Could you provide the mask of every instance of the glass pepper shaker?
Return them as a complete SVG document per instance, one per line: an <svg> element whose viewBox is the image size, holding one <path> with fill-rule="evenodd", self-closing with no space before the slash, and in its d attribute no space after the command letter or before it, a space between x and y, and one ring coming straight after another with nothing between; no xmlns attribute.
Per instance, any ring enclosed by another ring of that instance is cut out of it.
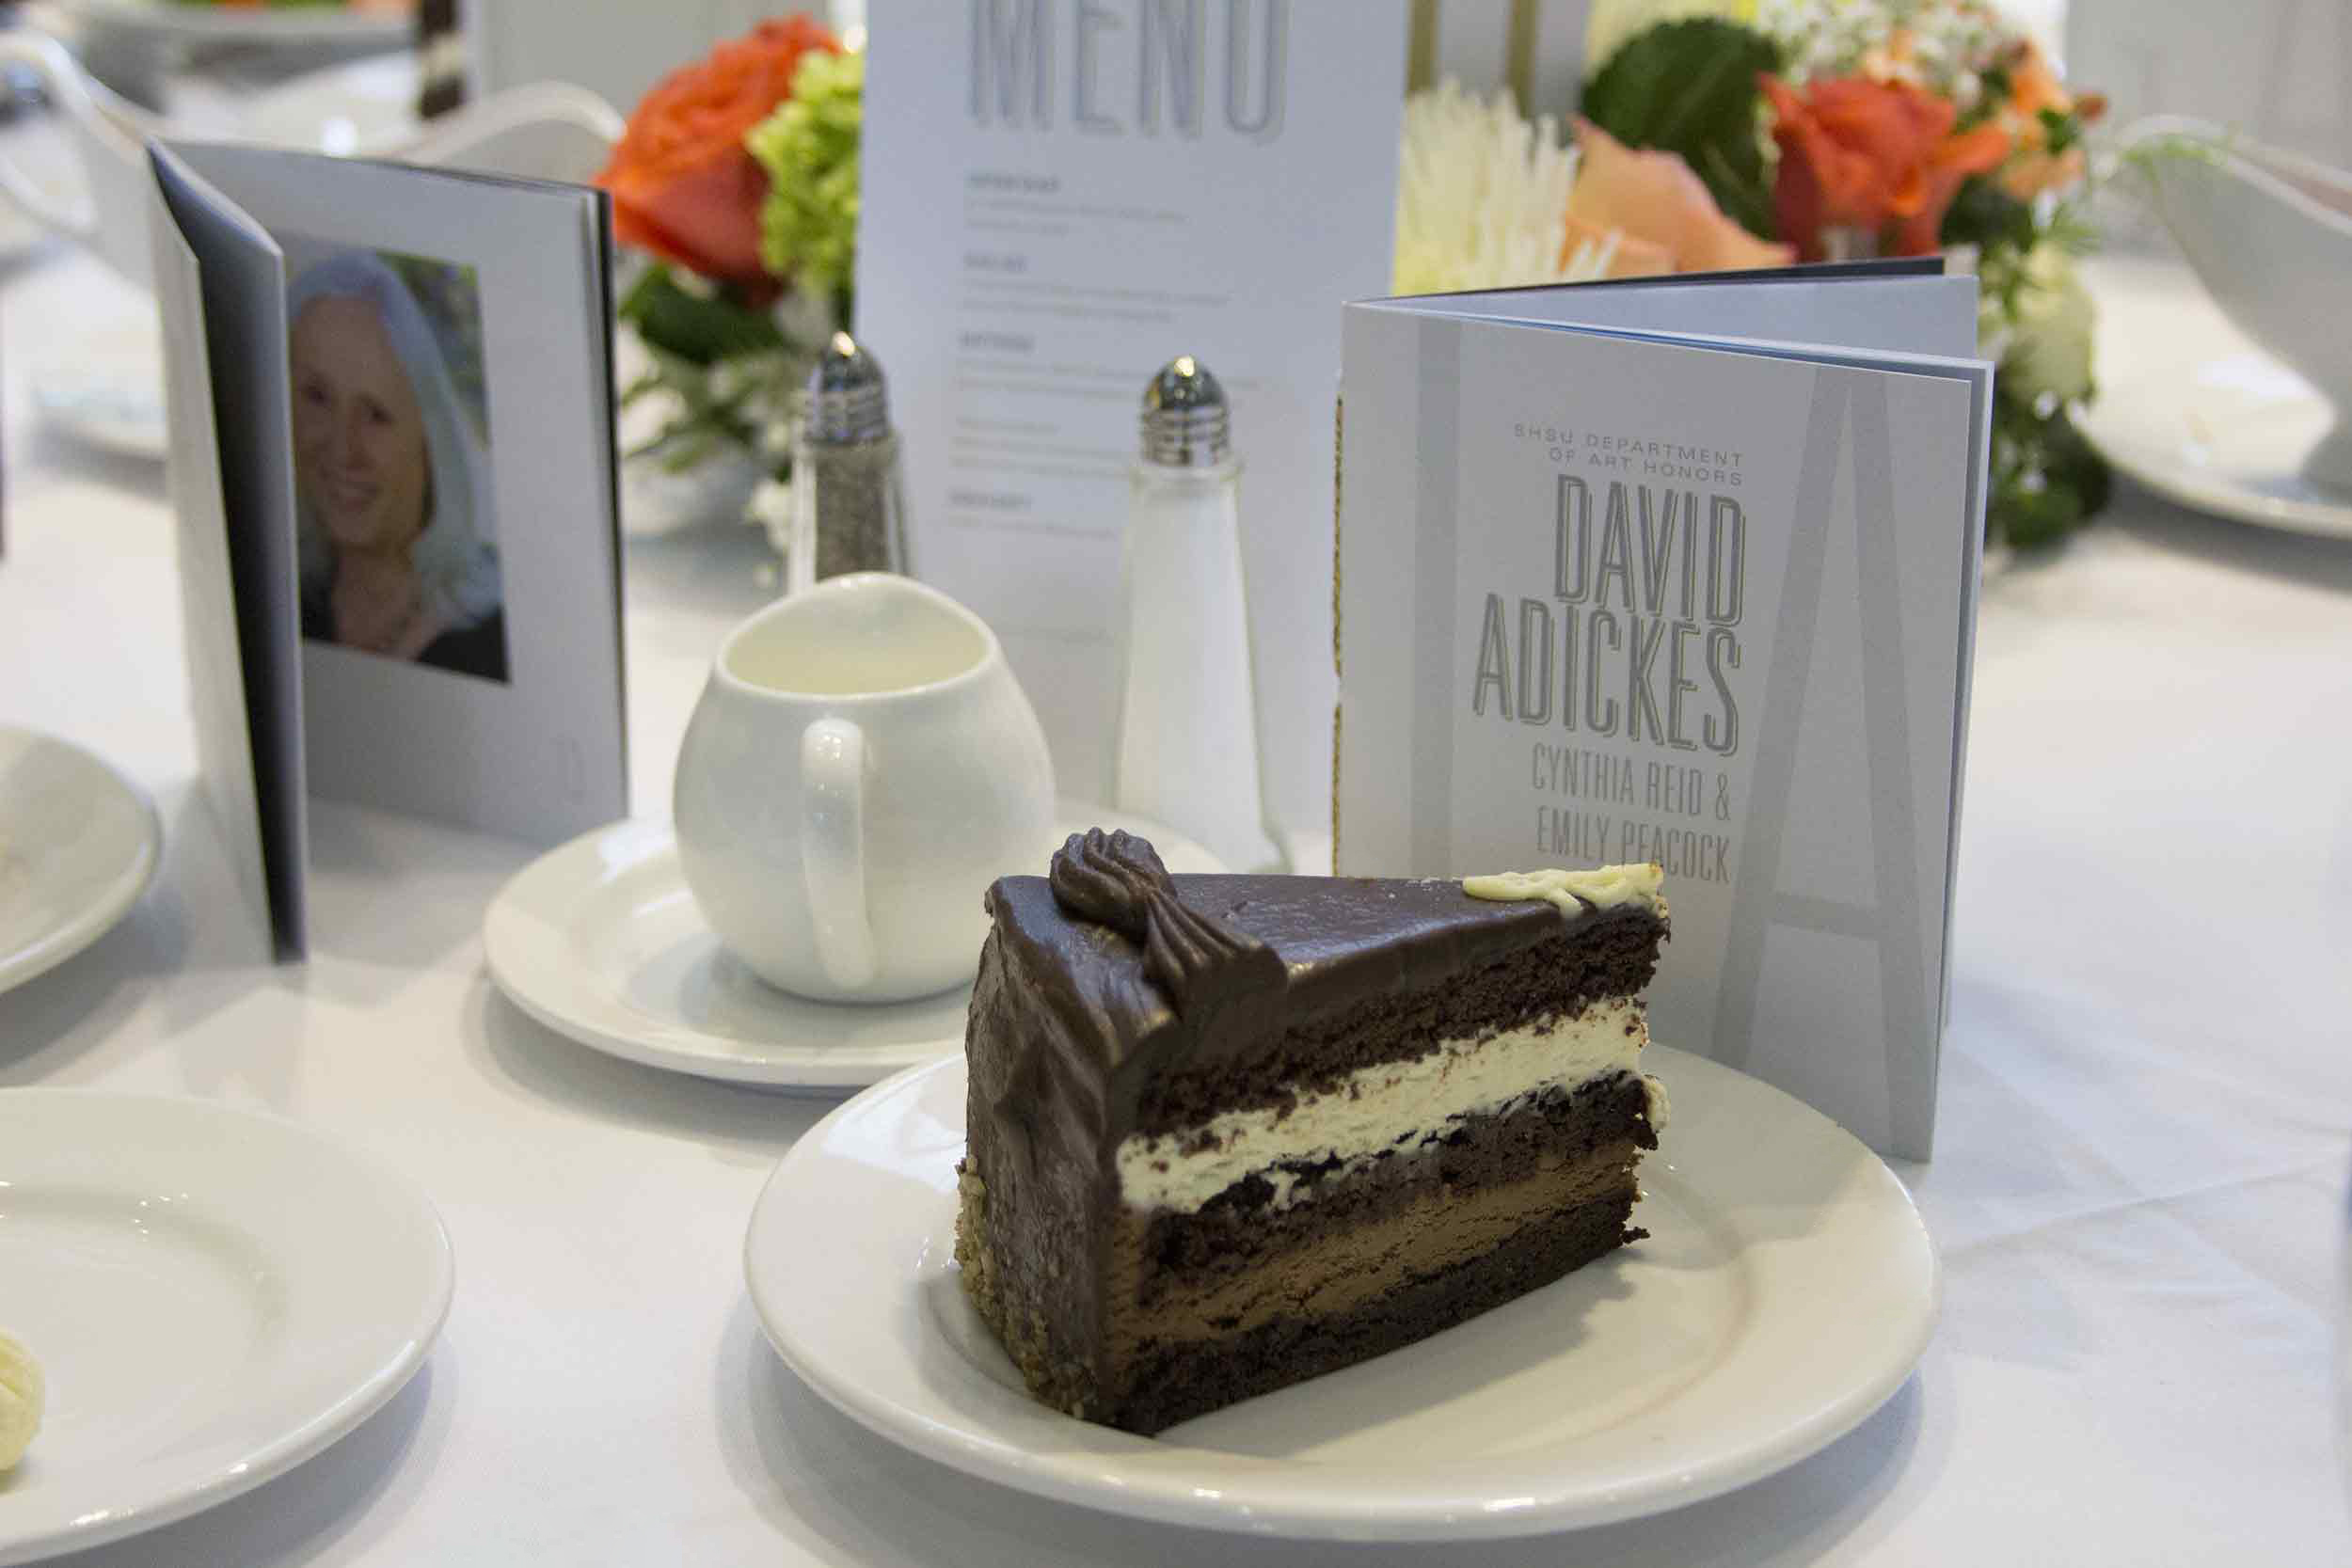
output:
<svg viewBox="0 0 2352 1568"><path fill-rule="evenodd" d="M1282 856L1265 816L1246 584L1239 540L1239 462L1232 451L1230 410L1220 386L1207 369L1186 355L1166 366L1145 389L1140 417L1140 452L1132 471L1130 516L1124 544L1120 706L1115 739L1113 798L1116 806L1166 823L1200 844L1235 871L1279 868Z"/></svg>
<svg viewBox="0 0 2352 1568"><path fill-rule="evenodd" d="M899 441L890 423L886 385L880 363L845 332L835 332L820 355L807 381L804 416L795 437L787 593L798 593L822 578L857 571L906 572L908 563Z"/></svg>

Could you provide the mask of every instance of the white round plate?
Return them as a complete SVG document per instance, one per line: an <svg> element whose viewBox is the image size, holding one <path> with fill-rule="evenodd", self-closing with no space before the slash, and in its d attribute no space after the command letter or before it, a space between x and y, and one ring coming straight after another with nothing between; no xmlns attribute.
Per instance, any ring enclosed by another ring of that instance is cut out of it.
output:
<svg viewBox="0 0 2352 1568"><path fill-rule="evenodd" d="M629 821L592 832L542 857L509 881L490 906L484 924L486 965L501 990L529 1016L580 1043L633 1062L720 1080L778 1088L833 1092L872 1085L893 1073L961 1051L970 985L933 997L889 1005L840 1005L803 1000L769 987L721 946L699 914L683 877L669 822ZM1066 800L1059 803L1054 840L1038 850L1039 866L1068 835L1092 826L1125 829L1150 838L1172 871L1216 872L1226 869L1208 851L1167 829L1128 815Z"/></svg>
<svg viewBox="0 0 2352 1568"><path fill-rule="evenodd" d="M125 915L148 885L160 860L161 830L151 804L133 786L91 754L66 742L21 729L0 726L0 993L80 953Z"/></svg>
<svg viewBox="0 0 2352 1568"><path fill-rule="evenodd" d="M49 239L49 231L9 200L0 199L0 264L30 254Z"/></svg>
<svg viewBox="0 0 2352 1568"><path fill-rule="evenodd" d="M2352 495L2320 486L2300 475L2301 463L2332 423L2333 409L2310 385L2266 356L2249 352L2215 356L2188 366L2143 369L2111 380L2103 378L2098 396L2076 418L2085 436L2116 467L2163 496L2191 509L2245 522L2326 536L2352 538Z"/></svg>
<svg viewBox="0 0 2352 1568"><path fill-rule="evenodd" d="M451 1303L453 1270L449 1243L429 1202L408 1183L302 1126L199 1101L51 1088L0 1089L0 1322L34 1354L47 1374L47 1416L20 1466L0 1478L0 1565L25 1562L159 1527L246 1491L324 1449L384 1404L421 1365Z"/></svg>
<svg viewBox="0 0 2352 1568"><path fill-rule="evenodd" d="M1762 1478L1814 1452L1861 1421L1899 1387L1928 1342L1937 1307L1937 1259L1917 1214L1895 1176L1852 1136L1784 1093L1707 1060L1656 1046L1644 1063L1668 1085L1674 1113L1660 1151L1644 1161L1638 1221L1652 1237L1460 1326L1367 1363L1201 1417L1149 1439L1077 1421L1036 1402L963 1294L953 1255L957 1163L962 1154L966 1084L961 1058L901 1075L841 1105L783 1159L755 1207L745 1248L749 1287L768 1335L787 1365L822 1396L880 1434L929 1458L1000 1483L1099 1509L1197 1527L1310 1537L1396 1541L1514 1536L1597 1524L1676 1508Z"/></svg>
<svg viewBox="0 0 2352 1568"><path fill-rule="evenodd" d="M414 8L367 8L332 5L289 7L178 4L171 0L54 0L62 11L83 25L183 42L230 45L298 44L319 46L396 45L408 40L415 27Z"/></svg>
<svg viewBox="0 0 2352 1568"><path fill-rule="evenodd" d="M161 464L167 457L168 436L162 394L160 343L151 326L92 335L96 341L76 346L86 352L36 368L32 379L33 401L44 421L68 436L103 451Z"/></svg>

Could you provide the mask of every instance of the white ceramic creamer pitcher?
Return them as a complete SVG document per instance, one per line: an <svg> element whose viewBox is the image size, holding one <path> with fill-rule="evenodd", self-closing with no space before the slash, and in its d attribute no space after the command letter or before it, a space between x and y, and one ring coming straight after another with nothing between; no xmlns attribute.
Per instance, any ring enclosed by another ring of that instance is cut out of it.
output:
<svg viewBox="0 0 2352 1568"><path fill-rule="evenodd" d="M891 1002L934 993L972 979L987 927L981 896L997 876L1039 869L1052 832L1055 779L1041 727L992 631L947 595L906 578L871 572L830 578L753 615L723 642L689 726L675 777L675 819L683 872L701 911L724 945L772 986L820 1001Z"/></svg>

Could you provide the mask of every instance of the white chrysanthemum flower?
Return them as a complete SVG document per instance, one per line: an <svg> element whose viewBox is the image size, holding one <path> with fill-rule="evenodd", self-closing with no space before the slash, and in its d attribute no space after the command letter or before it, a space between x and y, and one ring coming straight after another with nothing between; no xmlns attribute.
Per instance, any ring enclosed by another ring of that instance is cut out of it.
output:
<svg viewBox="0 0 2352 1568"><path fill-rule="evenodd" d="M1556 120L1545 116L1531 123L1520 116L1507 91L1483 102L1451 79L1408 100L1405 112L1397 209L1394 288L1403 295L1581 280L1603 276L1616 244L1585 242L1565 257L1567 200L1577 172L1578 151L1562 144Z"/></svg>
<svg viewBox="0 0 2352 1568"><path fill-rule="evenodd" d="M2026 258L2024 285L2018 293L2015 314L1996 348L2002 378L2010 388L2033 399L2046 394L2064 404L2085 397L2091 392L2095 308L2071 256L2058 245L2046 242L2036 245Z"/></svg>
<svg viewBox="0 0 2352 1568"><path fill-rule="evenodd" d="M733 401L744 391L750 383L751 372L743 361L736 358L721 358L710 364L706 371L706 386L707 394L714 402L724 403Z"/></svg>
<svg viewBox="0 0 2352 1568"><path fill-rule="evenodd" d="M790 536L793 513L793 491L789 483L771 478L762 480L754 490L747 504L747 519L764 527L780 546Z"/></svg>

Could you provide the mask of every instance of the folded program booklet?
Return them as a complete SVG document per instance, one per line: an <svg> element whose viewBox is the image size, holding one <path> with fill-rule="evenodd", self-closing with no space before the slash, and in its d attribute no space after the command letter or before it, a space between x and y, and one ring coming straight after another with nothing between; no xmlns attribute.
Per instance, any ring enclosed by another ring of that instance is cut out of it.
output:
<svg viewBox="0 0 2352 1568"><path fill-rule="evenodd" d="M1647 860L1665 869L1674 932L1651 991L1655 1037L1749 1070L1802 1097L1885 1153L1928 1155L1947 978L1950 897L1987 463L1992 365L1975 357L1975 280L1877 267L1372 301L1344 309L1337 652L1341 677L1335 853L1341 874L1446 876Z"/></svg>

